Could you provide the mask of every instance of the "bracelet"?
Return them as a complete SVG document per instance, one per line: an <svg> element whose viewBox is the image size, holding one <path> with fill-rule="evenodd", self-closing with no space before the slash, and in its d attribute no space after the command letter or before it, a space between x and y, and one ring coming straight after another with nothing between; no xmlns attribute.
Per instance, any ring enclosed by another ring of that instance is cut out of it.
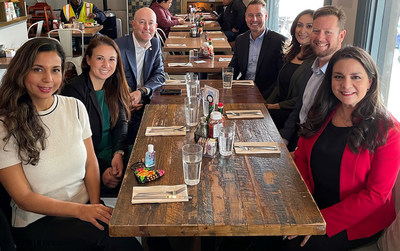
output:
<svg viewBox="0 0 400 251"><path fill-rule="evenodd" d="M120 154L123 158L124 154L124 151L122 150L118 150L114 152L114 156L116 154Z"/></svg>

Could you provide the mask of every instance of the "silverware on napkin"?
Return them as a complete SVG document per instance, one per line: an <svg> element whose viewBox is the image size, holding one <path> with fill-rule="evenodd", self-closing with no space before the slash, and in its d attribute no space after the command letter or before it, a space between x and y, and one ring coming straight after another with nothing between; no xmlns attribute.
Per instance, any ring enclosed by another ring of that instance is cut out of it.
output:
<svg viewBox="0 0 400 251"><path fill-rule="evenodd" d="M144 195L146 196L142 196L136 195L138 196L134 196L133 199L190 199L188 200L192 199L192 196L186 196L170 195L163 195L157 196L159 195L154 196Z"/></svg>
<svg viewBox="0 0 400 251"><path fill-rule="evenodd" d="M252 149L256 149L257 151L257 149L270 150L277 150L277 147L275 146L243 146L239 145L241 146L235 146L238 147L246 151L248 151Z"/></svg>
<svg viewBox="0 0 400 251"><path fill-rule="evenodd" d="M167 131L165 132L174 131L181 131L187 127L185 126L178 127L174 126L170 126L168 127L156 127L150 128L149 132L162 132Z"/></svg>
<svg viewBox="0 0 400 251"><path fill-rule="evenodd" d="M239 112L227 111L226 114L233 115L233 116L248 115L263 115L259 112L255 112L247 111Z"/></svg>
<svg viewBox="0 0 400 251"><path fill-rule="evenodd" d="M162 194L176 195L186 190L186 187L187 186L183 187L177 190L169 190L161 192L160 191L158 192L141 192L136 194L135 196L139 196L154 195L164 195Z"/></svg>

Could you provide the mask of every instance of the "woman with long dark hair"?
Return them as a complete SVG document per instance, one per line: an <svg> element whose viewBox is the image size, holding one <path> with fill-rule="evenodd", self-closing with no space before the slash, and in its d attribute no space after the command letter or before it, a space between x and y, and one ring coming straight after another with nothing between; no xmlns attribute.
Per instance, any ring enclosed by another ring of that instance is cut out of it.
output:
<svg viewBox="0 0 400 251"><path fill-rule="evenodd" d="M82 101L88 111L91 129L93 133L93 141L97 158L99 163L102 185L101 190L103 195L117 195L119 186L124 168L124 156L126 164L129 157L128 151L127 138L128 122L130 117L129 106L129 87L126 81L120 52L116 43L107 36L99 35L92 38L87 48L83 59L82 66L83 73L70 81L62 90L63 95L74 97Z"/></svg>
<svg viewBox="0 0 400 251"><path fill-rule="evenodd" d="M142 248L135 238L110 238L108 232L108 224L112 214L112 209L100 204L100 187L98 166L94 152L88 115L82 102L74 98L56 95L63 82L65 55L60 44L55 40L48 38L36 38L28 41L19 48L2 80L0 88L0 159L0 181L12 199L12 232L18 250L122 250L141 250Z"/></svg>
<svg viewBox="0 0 400 251"><path fill-rule="evenodd" d="M310 45L310 39L312 30L313 16L314 11L308 9L299 13L293 22L290 30L292 39L283 45L284 59L284 64L277 78L277 85L266 101L269 112L274 121L274 122L278 129L282 128L291 111L294 109L299 91L301 87L295 81L302 75L307 74L315 57Z"/></svg>
<svg viewBox="0 0 400 251"><path fill-rule="evenodd" d="M396 216L392 191L400 166L400 124L386 109L380 100L379 89L379 79L377 67L369 54L360 48L351 46L343 48L334 54L330 61L326 71L324 80L309 112L305 123L301 125L300 136L295 154L295 162L302 176L314 198L326 222L326 235L320 236L309 236L289 241L293 249L287 250L347 250L367 243L378 238L382 230L389 226ZM299 242L305 247L300 248Z"/></svg>

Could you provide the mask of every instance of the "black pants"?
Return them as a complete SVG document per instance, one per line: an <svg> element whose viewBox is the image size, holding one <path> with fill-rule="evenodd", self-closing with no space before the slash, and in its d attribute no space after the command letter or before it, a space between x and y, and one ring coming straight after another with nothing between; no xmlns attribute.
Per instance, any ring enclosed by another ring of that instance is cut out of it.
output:
<svg viewBox="0 0 400 251"><path fill-rule="evenodd" d="M268 111L270 114L278 130L279 130L284 127L286 121L288 117L292 111L291 109L269 109Z"/></svg>
<svg viewBox="0 0 400 251"><path fill-rule="evenodd" d="M113 238L109 237L108 228L106 224L99 222L106 228L102 231L100 230L90 223L74 218L60 217L46 216L23 228L12 228L15 242L18 250L55 250L59 251L66 250L71 250L75 251L82 250L116 250L120 251L127 250L143 250L136 238Z"/></svg>
<svg viewBox="0 0 400 251"><path fill-rule="evenodd" d="M344 231L329 238L327 235L318 235L312 236L308 241L304 247L300 247L300 243L301 243L304 237L300 236L294 239L290 240L283 241L283 249L281 250L288 251L316 251L314 250L323 251L345 251L362 246L377 240L380 236L382 232L380 232L368 238L359 239L355 240L348 240L346 231Z"/></svg>

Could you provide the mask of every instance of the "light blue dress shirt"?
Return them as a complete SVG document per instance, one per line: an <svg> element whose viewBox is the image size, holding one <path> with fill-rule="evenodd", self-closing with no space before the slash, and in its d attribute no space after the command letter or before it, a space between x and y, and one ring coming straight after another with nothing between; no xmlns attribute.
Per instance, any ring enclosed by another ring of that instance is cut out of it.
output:
<svg viewBox="0 0 400 251"><path fill-rule="evenodd" d="M318 62L318 58L316 58L311 68L313 73L308 82L304 91L303 97L303 104L299 114L300 124L304 123L307 117L307 115L313 103L314 99L321 84L324 78L328 63L327 63L320 68L319 69Z"/></svg>
<svg viewBox="0 0 400 251"><path fill-rule="evenodd" d="M254 40L251 35L251 32L250 35L250 40L249 49L248 62L246 74L245 79L250 80L255 80L255 76L257 67L257 65L264 36L268 31L268 29L265 29L263 33L258 37Z"/></svg>

